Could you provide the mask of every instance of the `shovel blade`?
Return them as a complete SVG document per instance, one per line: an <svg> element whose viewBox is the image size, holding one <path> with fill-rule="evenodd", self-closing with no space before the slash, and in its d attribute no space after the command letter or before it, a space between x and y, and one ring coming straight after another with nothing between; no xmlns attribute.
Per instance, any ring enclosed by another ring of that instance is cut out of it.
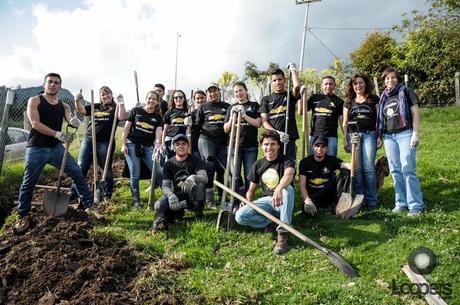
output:
<svg viewBox="0 0 460 305"><path fill-rule="evenodd" d="M356 215L360 208L362 204L364 199L364 195L362 194L356 194L351 207L345 212L344 219L348 219Z"/></svg>
<svg viewBox="0 0 460 305"><path fill-rule="evenodd" d="M327 254L326 254L332 263L338 267L343 273L353 278L359 277L359 275L355 269L347 262L346 262L344 258L337 253L334 252L329 250Z"/></svg>
<svg viewBox="0 0 460 305"><path fill-rule="evenodd" d="M51 216L55 217L65 215L69 207L70 195L63 193L59 192L55 192L45 191L44 193L43 208L44 211L47 216Z"/></svg>
<svg viewBox="0 0 460 305"><path fill-rule="evenodd" d="M352 206L352 197L350 193L343 192L340 197L336 207L336 215L337 215L342 218L343 218L344 213Z"/></svg>

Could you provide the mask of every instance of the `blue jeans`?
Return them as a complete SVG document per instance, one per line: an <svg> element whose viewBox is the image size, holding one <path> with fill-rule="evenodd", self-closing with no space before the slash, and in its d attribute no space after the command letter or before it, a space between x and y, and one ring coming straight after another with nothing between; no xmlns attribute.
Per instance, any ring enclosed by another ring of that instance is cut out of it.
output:
<svg viewBox="0 0 460 305"><path fill-rule="evenodd" d="M235 173L237 181L235 190L238 192L239 188L244 187L244 192L247 192L250 182L246 179L253 165L257 159L258 147L249 147L245 148L238 148L238 155L236 167L236 173ZM241 180L241 174L242 166L244 166L244 177L242 182ZM233 176L233 164L229 165Z"/></svg>
<svg viewBox="0 0 460 305"><path fill-rule="evenodd" d="M368 207L377 207L377 198L376 175L375 165L376 147L376 132L360 132L360 141L357 159L357 163L354 181L355 193L365 195L365 202ZM351 135L349 132L348 137L348 141L351 151Z"/></svg>
<svg viewBox="0 0 460 305"><path fill-rule="evenodd" d="M92 146L92 142L91 138L85 137L82 142L78 158L78 165L80 166L83 176L86 177L89 170L91 166L93 161ZM111 198L114 184L113 179L112 165L114 149L115 149L115 140L113 143L111 155L108 166L107 176L103 184L103 198ZM107 155L109 142L105 141L106 142L96 142L96 153L99 167L103 173L103 171L105 164L105 160ZM71 188L71 195L76 195L76 187L74 182Z"/></svg>
<svg viewBox="0 0 460 305"><path fill-rule="evenodd" d="M141 170L141 161L143 161L150 170L152 170L153 160L152 162L153 146L144 146L144 154L142 158L137 157L135 151L136 144L132 143L127 143L128 153L125 157L129 168L130 174L130 187L132 195L133 200L136 205L141 203L140 199L139 182ZM162 169L158 163L157 166L157 172L155 186L161 186L162 180Z"/></svg>
<svg viewBox="0 0 460 305"><path fill-rule="evenodd" d="M410 142L412 134L412 128L401 132L392 134L388 133L384 133L384 143L389 165L390 172L392 176L395 190L395 207L404 208L408 207L410 211L421 211L424 207L423 198L418 179L416 175L416 149L410 147Z"/></svg>
<svg viewBox="0 0 460 305"><path fill-rule="evenodd" d="M328 141L328 150L327 155L332 156L337 156L338 138L336 137L327 137ZM309 136L310 155L313 155L314 153L314 144L313 146L314 141L316 138L316 136Z"/></svg>
<svg viewBox="0 0 460 305"><path fill-rule="evenodd" d="M26 148L24 174L19 193L19 205L17 209L17 214L20 216L25 216L31 209L31 202L34 188L43 169L46 164L50 164L56 168L60 169L64 153L64 146L60 143L51 148L31 146ZM64 171L67 175L71 177L75 183L78 194L82 199L82 204L86 207L91 207L93 204L93 196L86 183L86 180L82 174L81 170L74 158L69 154L67 157L66 165Z"/></svg>
<svg viewBox="0 0 460 305"><path fill-rule="evenodd" d="M206 138L200 137L198 141L198 146L200 154L205 164L208 177L207 189L213 188L214 173L216 173L217 179L218 181L222 182L227 160L227 145L220 145Z"/></svg>
<svg viewBox="0 0 460 305"><path fill-rule="evenodd" d="M291 224L294 202L294 188L290 185L283 190L282 204L274 209L272 205L272 197L268 196L260 198L254 201L254 204L278 218L283 222L289 225ZM245 205L237 210L235 217L236 221L240 224L250 226L254 228L263 228L270 224L272 221L259 213L248 205ZM283 227L278 226L276 231L287 232Z"/></svg>

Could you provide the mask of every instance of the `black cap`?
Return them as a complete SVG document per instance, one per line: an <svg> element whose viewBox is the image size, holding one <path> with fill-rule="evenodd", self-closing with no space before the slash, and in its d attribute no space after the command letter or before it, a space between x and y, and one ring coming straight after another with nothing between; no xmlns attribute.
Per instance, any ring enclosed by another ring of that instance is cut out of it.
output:
<svg viewBox="0 0 460 305"><path fill-rule="evenodd" d="M219 90L219 89L218 85L214 82L211 82L207 87L206 91L209 91L210 88L214 88L218 90Z"/></svg>
<svg viewBox="0 0 460 305"><path fill-rule="evenodd" d="M178 141L182 140L187 142L188 144L188 137L186 135L182 134L178 134L172 138L171 145L171 149L173 149L173 145Z"/></svg>
<svg viewBox="0 0 460 305"><path fill-rule="evenodd" d="M328 138L324 136L317 136L315 139L313 144L315 145L319 144L323 144L327 146L328 146Z"/></svg>

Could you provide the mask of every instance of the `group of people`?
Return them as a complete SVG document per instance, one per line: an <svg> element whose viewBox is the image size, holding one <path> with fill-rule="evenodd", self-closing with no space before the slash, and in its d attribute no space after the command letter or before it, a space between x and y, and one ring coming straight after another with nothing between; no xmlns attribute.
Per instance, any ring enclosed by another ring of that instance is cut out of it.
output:
<svg viewBox="0 0 460 305"><path fill-rule="evenodd" d="M125 157L130 173L130 185L134 206L141 208L139 185L142 163L152 170L155 153L160 151L167 155L167 161L158 165L157 179L151 187L161 186L163 194L155 203L155 215L152 227L152 235L159 230L165 230L189 208L198 217L202 217L204 207L216 208L222 196L222 191L215 192L213 179L223 182L227 164L227 154L234 154L228 149L229 135L238 124L240 129L239 137L231 140L238 141L238 153L236 169L228 172L236 178L234 189L251 201L289 225L294 208L294 179L296 172L296 141L299 137L295 115L296 104L300 97L300 83L299 74L294 65L288 65L288 73L293 87L286 90L286 74L279 68L270 72L272 93L262 98L261 103L250 101L245 83L240 81L234 84L233 89L236 102L231 105L221 100L218 84L212 83L203 91L194 92L191 104L182 90L174 89L169 102L164 101L165 87L157 83L147 94L143 104L126 112L122 95L115 100L109 87L101 87L99 94L101 103L95 108L95 126L88 125L77 162L69 154L64 171L73 179L71 195L79 198L79 208L92 210L94 199L85 178L91 163L92 128L95 128L98 164L102 167L109 150L110 131L114 120L121 121L126 119L122 134L121 150ZM415 170L416 148L419 142L419 123L418 100L413 90L403 85L397 70L388 67L381 76L386 88L380 97L373 95L369 78L361 73L354 74L347 85L345 102L335 94L335 78L327 75L320 80L322 93L310 95L304 111L312 111L310 133L310 155L300 161L298 169L300 194L302 210L307 217L315 216L318 208L334 208L337 201L336 170L351 169L352 165L337 158L339 125L343 131L345 152L351 150L351 138L359 136L355 186L356 194L364 194L364 205L371 209L377 208L377 195L375 163L376 149L384 143L395 190L395 214L409 209L409 216L416 216L423 210L424 204ZM57 94L61 87L61 76L51 73L45 76L43 94L30 98L27 107L27 114L32 127L25 159L25 170L19 196L18 219L30 215L33 190L42 169L48 162L58 168L63 157L63 142L70 142L73 136L60 130L64 118L71 126L78 127L80 121L72 115L68 106L57 99ZM239 224L259 228L270 227L271 221L242 202L234 217ZM279 225L273 251L279 255L288 249L287 231ZM113 189L113 176L110 162L109 172L105 177L103 199L110 199ZM76 110L83 115L91 116L91 106L81 106L82 95L77 93L75 100ZM260 197L255 199L258 184L263 188ZM257 161L259 145L264 156ZM265 130L258 136L261 125Z"/></svg>

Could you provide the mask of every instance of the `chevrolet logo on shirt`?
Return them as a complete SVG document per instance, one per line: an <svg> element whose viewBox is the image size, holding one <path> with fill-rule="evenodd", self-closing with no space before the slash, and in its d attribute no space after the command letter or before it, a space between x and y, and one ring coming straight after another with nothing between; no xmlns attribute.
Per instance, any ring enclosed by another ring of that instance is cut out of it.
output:
<svg viewBox="0 0 460 305"><path fill-rule="evenodd" d="M154 126L144 122L140 121L135 124L137 125L144 128L149 129L153 129L154 127Z"/></svg>
<svg viewBox="0 0 460 305"><path fill-rule="evenodd" d="M287 107L285 106L280 106L276 108L275 108L270 111L271 114L278 113L284 113L287 109Z"/></svg>
<svg viewBox="0 0 460 305"><path fill-rule="evenodd" d="M99 118L104 117L109 117L110 115L110 113L102 112L96 112L94 113L95 117Z"/></svg>
<svg viewBox="0 0 460 305"><path fill-rule="evenodd" d="M217 120L215 121L225 119L225 115L219 114L214 114L216 115L209 116L209 120Z"/></svg>
<svg viewBox="0 0 460 305"><path fill-rule="evenodd" d="M318 107L314 109L316 110L314 111L321 113L331 113L334 111L323 107Z"/></svg>
<svg viewBox="0 0 460 305"><path fill-rule="evenodd" d="M174 123L179 124L184 123L184 118L177 117L179 118L175 118L171 120L171 123Z"/></svg>
<svg viewBox="0 0 460 305"><path fill-rule="evenodd" d="M309 182L316 185L321 185L326 183L329 182L329 178L317 178L313 179L310 179Z"/></svg>

